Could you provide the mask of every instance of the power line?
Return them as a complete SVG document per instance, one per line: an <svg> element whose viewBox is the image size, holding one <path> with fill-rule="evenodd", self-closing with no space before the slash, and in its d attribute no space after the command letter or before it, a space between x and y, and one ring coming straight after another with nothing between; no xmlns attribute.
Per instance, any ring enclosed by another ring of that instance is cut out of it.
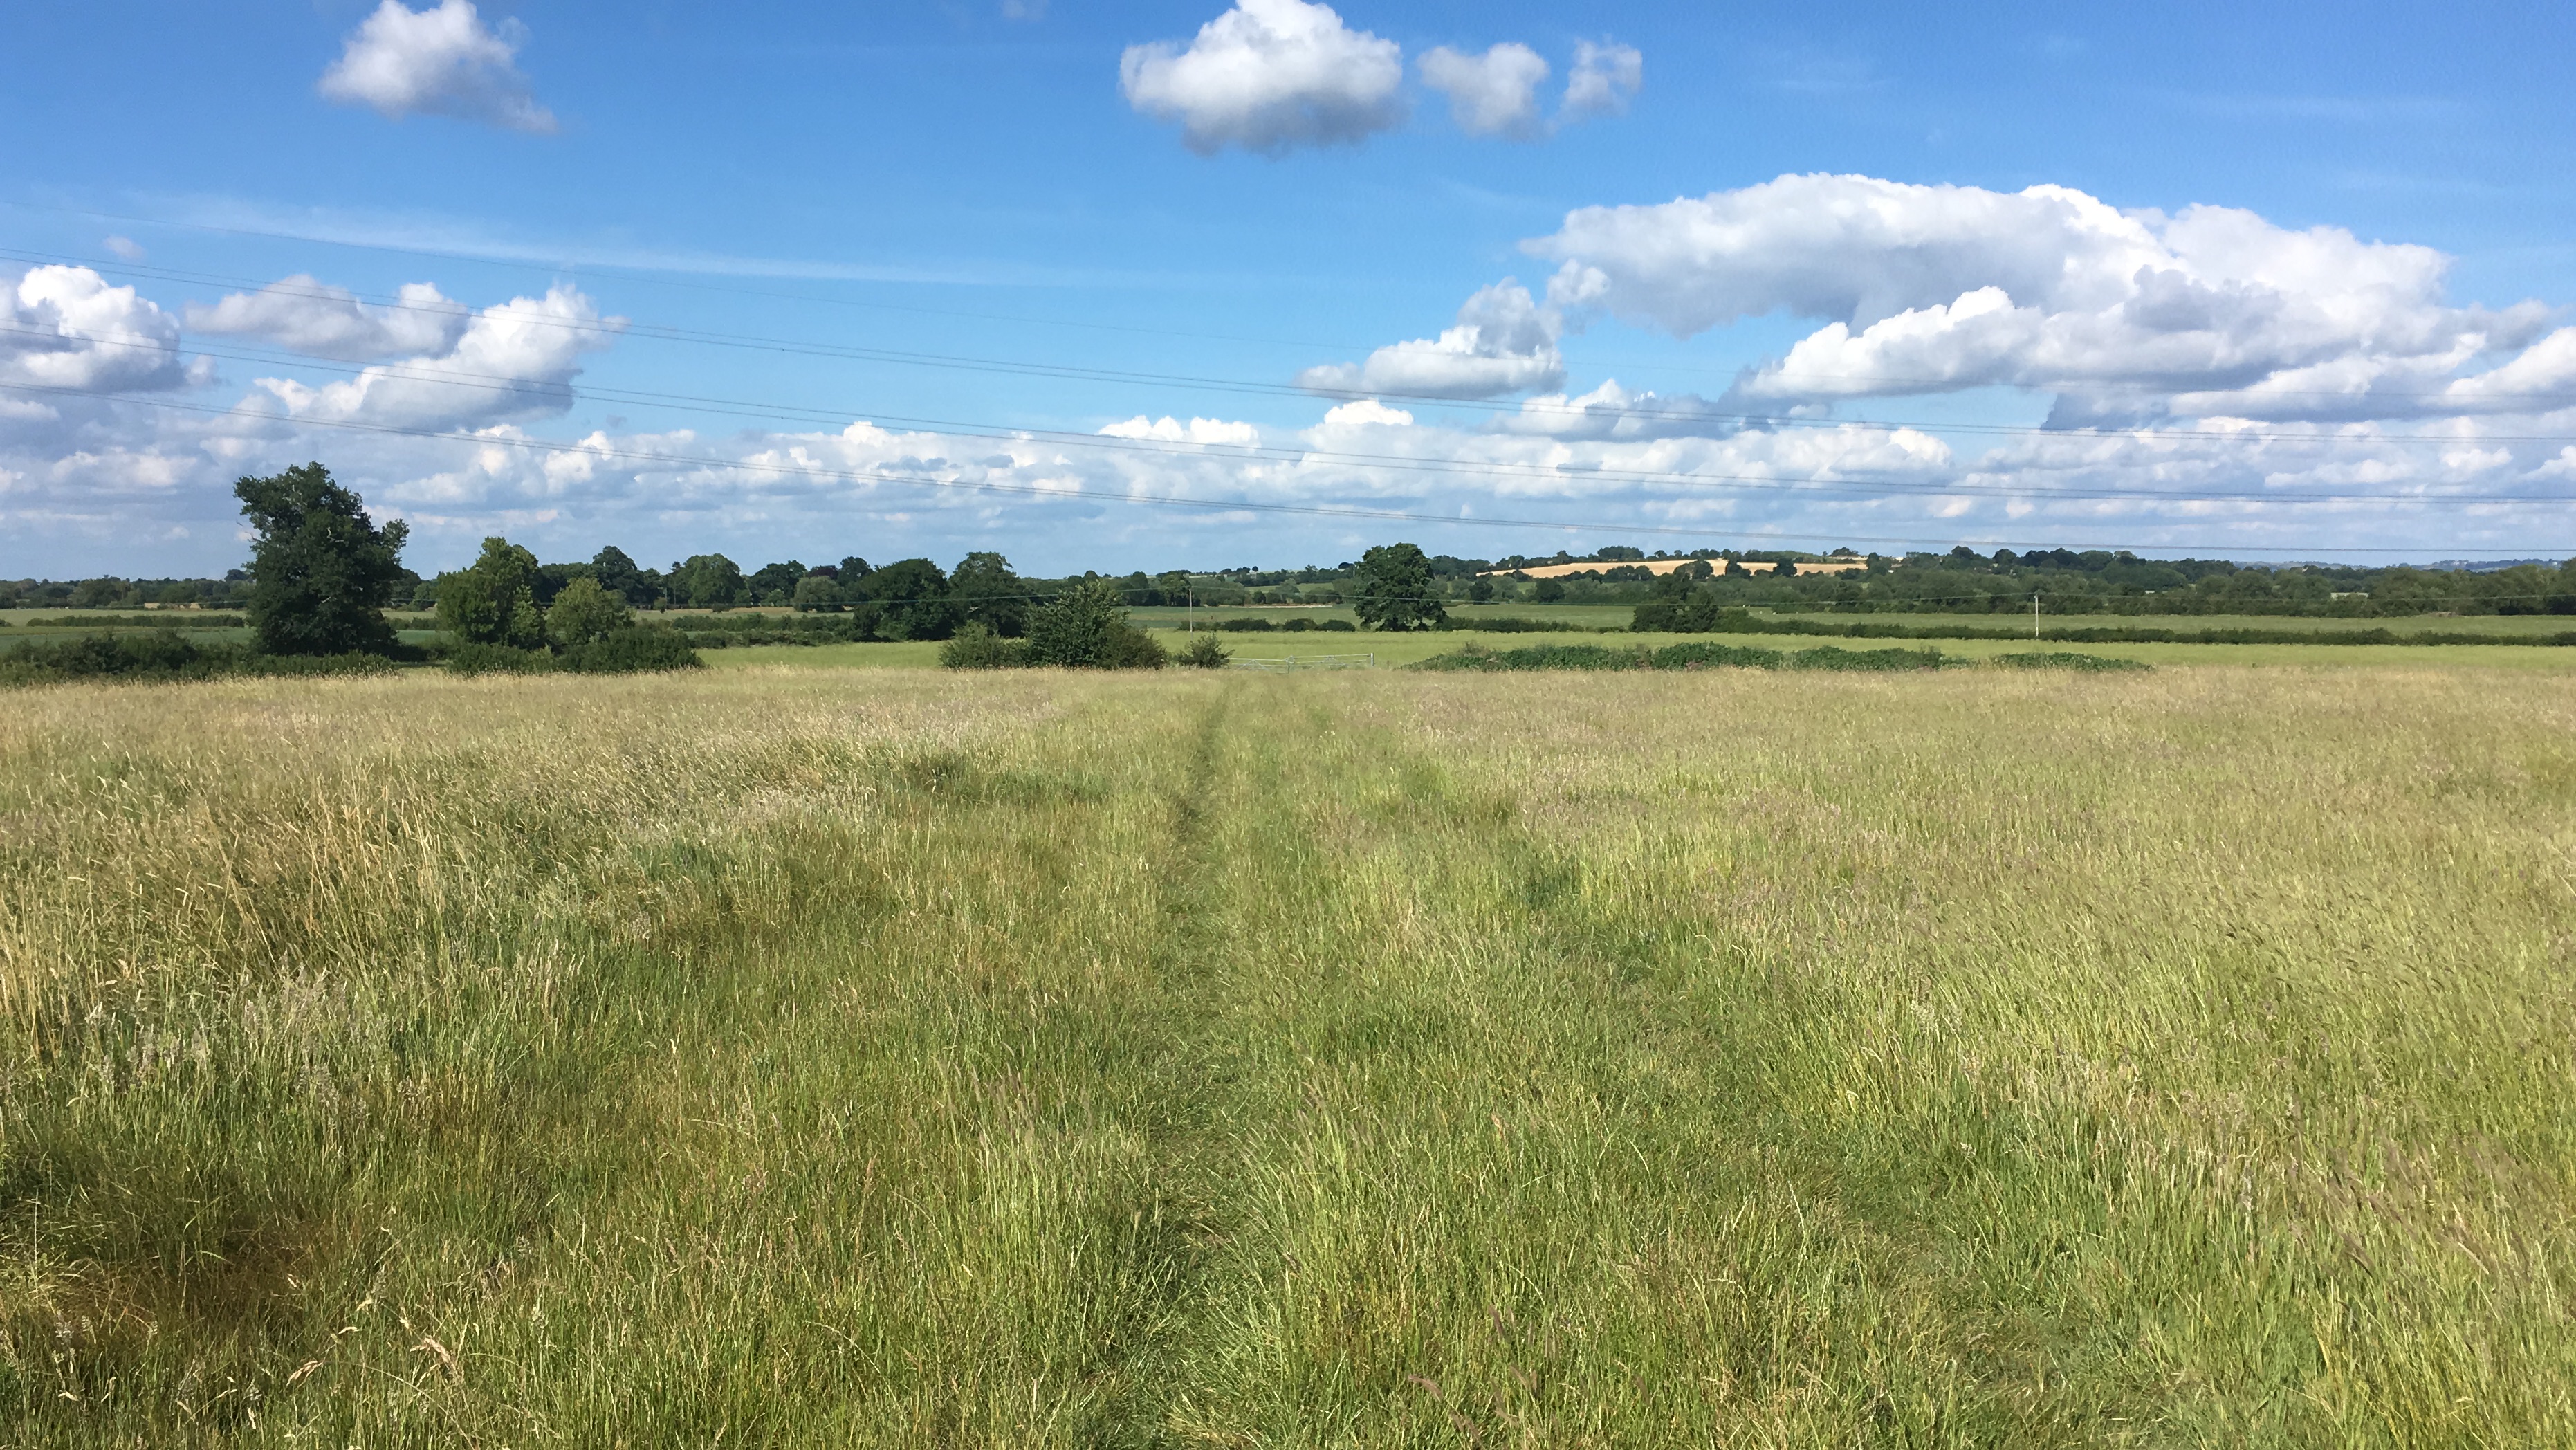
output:
<svg viewBox="0 0 2576 1450"><path fill-rule="evenodd" d="M1637 525L1424 514L1406 511L1224 500L1132 492L1104 494L989 481L941 480L867 470L834 469L644 452L583 443L496 436L341 420L303 419L302 425L531 451L623 459L658 466L742 471L858 482L885 482L942 491L989 492L1096 504L1113 502L1245 512L1259 512L1459 526L1527 528L1573 533L1589 531L1701 538L1719 535L1753 539L1831 540L1876 544L1968 544L2115 549L2230 549L2240 552L2418 554L2427 546L2393 547L2335 545L2069 544L2061 539L2045 546L2032 539L1951 539ZM233 415L233 409L161 399L125 398L134 405L213 415ZM102 396L86 390L0 382L0 389L50 395Z"/></svg>

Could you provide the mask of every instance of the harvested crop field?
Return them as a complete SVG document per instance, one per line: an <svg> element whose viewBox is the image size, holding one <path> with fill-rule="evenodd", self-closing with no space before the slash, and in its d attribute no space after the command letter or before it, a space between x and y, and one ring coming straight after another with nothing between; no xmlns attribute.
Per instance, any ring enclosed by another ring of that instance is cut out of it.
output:
<svg viewBox="0 0 2576 1450"><path fill-rule="evenodd" d="M0 1137L0 1438L23 1444L2525 1445L2575 1442L2576 679L2454 667L1850 673L1604 672L1138 676L757 668L682 677L284 680L25 691L0 723L0 967L8 1048Z"/></svg>

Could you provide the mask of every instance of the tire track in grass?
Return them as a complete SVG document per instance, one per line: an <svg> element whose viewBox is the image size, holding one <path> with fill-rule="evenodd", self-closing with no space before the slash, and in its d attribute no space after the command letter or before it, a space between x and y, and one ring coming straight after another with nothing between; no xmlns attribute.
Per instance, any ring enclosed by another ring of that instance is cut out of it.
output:
<svg viewBox="0 0 2576 1450"><path fill-rule="evenodd" d="M1217 856L1216 809L1225 788L1227 730L1242 686L1222 680L1195 722L1182 778L1165 802L1171 834L1155 867L1163 924L1155 968L1156 992L1139 1035L1136 1074L1151 1087L1142 1100L1157 1185L1150 1222L1139 1224L1137 1275L1157 1288L1164 1307L1118 1365L1124 1390L1096 1428L1098 1445L1143 1447L1169 1444L1173 1402L1184 1382L1187 1349L1208 1306L1212 1262L1227 1240L1240 1119L1238 1055L1227 1040L1222 985L1230 974L1229 940L1220 929L1226 886Z"/></svg>

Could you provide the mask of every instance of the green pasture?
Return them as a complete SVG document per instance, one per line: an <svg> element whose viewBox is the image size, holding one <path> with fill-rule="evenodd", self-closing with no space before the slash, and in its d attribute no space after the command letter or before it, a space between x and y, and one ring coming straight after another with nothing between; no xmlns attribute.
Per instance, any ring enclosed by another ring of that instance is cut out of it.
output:
<svg viewBox="0 0 2576 1450"><path fill-rule="evenodd" d="M2353 646L2046 643L2039 648L2137 660L2159 666L2296 666L2330 669L2399 666L2482 669L2513 675L2576 673L2576 649L2462 645L2408 646ZM1237 658L1375 654L1377 667L1388 668L1473 645L1500 650L1543 644L1665 645L1693 641L1711 641L1770 649L1797 649L1820 643L1870 648L1875 642L1822 640L1778 635L1589 634L1442 632L1360 633L1223 633L1218 639ZM938 645L922 642L800 646L759 646L701 651L710 667L912 668L936 666ZM1976 659L2033 648L2024 641L1944 640L1923 642L1947 655ZM1151 631L1172 651L1184 647L1190 636L1178 630L1156 629Z"/></svg>
<svg viewBox="0 0 2576 1450"><path fill-rule="evenodd" d="M2379 618L2316 617L2273 615L2067 614L2042 613L2041 622L2045 628L2126 627L2180 630L2211 629L2263 629L2330 633L2384 629L2396 634L2477 632L2511 636L2534 636L2576 631L2576 617L2561 615L2416 615ZM1982 630L2028 628L2028 612L1988 614L1874 612L1829 609L1764 611L1782 619L1834 623L1872 623L1919 629L1968 627Z"/></svg>
<svg viewBox="0 0 2576 1450"><path fill-rule="evenodd" d="M0 731L0 1443L30 1446L2510 1447L2576 1444L2576 1008L2566 984L2576 682L2527 671L2370 665L2209 669L2119 675L1603 673L1535 690L1528 676L759 669L663 676L397 677L43 688L13 696Z"/></svg>

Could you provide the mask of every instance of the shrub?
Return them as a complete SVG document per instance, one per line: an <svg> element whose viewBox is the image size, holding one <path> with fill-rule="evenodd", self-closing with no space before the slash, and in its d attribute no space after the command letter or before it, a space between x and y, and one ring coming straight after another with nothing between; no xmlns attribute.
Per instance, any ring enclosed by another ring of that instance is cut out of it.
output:
<svg viewBox="0 0 2576 1450"><path fill-rule="evenodd" d="M442 664L449 673L465 676L474 676L493 673L532 674L551 672L556 666L555 657L543 649L516 649L511 646L476 642L463 642L446 651Z"/></svg>
<svg viewBox="0 0 2576 1450"><path fill-rule="evenodd" d="M335 655L268 655L232 643L198 644L168 629L150 634L94 635L59 641L35 641L0 656L0 684L36 684L88 679L116 679L142 682L200 680L239 675L322 676L379 674L393 671L395 663L381 654L356 651Z"/></svg>
<svg viewBox="0 0 2576 1450"><path fill-rule="evenodd" d="M1169 660L1157 642L1127 622L1127 610L1117 583L1104 579L1085 579L1030 613L1027 639L1032 664L1080 668L1160 668Z"/></svg>
<svg viewBox="0 0 2576 1450"><path fill-rule="evenodd" d="M939 658L944 667L956 669L985 669L1027 667L1035 662L1028 641L1004 638L983 622L968 622L942 645Z"/></svg>
<svg viewBox="0 0 2576 1450"><path fill-rule="evenodd" d="M1175 656L1175 663L1185 667L1207 669L1222 669L1230 662L1230 653L1209 633L1194 634L1190 646Z"/></svg>
<svg viewBox="0 0 2576 1450"><path fill-rule="evenodd" d="M88 636L59 641L33 641L0 656L0 681L16 684L107 678L147 680L206 679L229 671L248 653L234 646L203 646L187 641L174 631L161 631L146 635Z"/></svg>
<svg viewBox="0 0 2576 1450"><path fill-rule="evenodd" d="M676 631L661 627L646 626L615 629L589 642L568 647L558 656L557 668L576 673L632 673L701 668L704 664L686 637Z"/></svg>
<svg viewBox="0 0 2576 1450"><path fill-rule="evenodd" d="M1161 644L1145 631L1120 620L1115 623L1104 640L1098 664L1102 669L1161 669L1170 663L1170 657Z"/></svg>

